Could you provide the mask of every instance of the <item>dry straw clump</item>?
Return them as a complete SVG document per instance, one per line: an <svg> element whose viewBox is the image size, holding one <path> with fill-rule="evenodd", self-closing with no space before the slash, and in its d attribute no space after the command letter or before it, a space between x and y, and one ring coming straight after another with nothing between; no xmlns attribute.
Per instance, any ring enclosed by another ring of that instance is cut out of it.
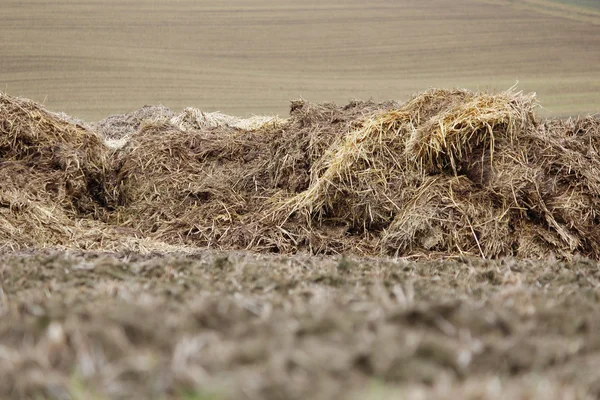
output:
<svg viewBox="0 0 600 400"><path fill-rule="evenodd" d="M302 101L296 101L289 120L271 120L254 130L244 129L227 124L201 125L186 125L181 121L168 120L147 122L136 132L118 154L117 178L119 190L119 206L113 214L112 224L134 228L142 233L165 241L205 246L248 248L271 251L294 251L295 240L287 228L268 219L273 199L286 198L308 187L311 164L323 156L333 136L339 136L348 129L336 129L354 120L341 116L346 113L333 105L314 106Z"/></svg>
<svg viewBox="0 0 600 400"><path fill-rule="evenodd" d="M228 115L218 112L204 112L199 109L191 107L187 107L179 115L173 116L169 121L183 131L189 131L205 129L213 129L221 127L226 127L237 128L243 130L253 130L261 128L263 125L273 123L281 123L285 121L277 117L265 116L254 116L247 118L240 118Z"/></svg>
<svg viewBox="0 0 600 400"><path fill-rule="evenodd" d="M32 101L10 97L0 92L0 248L13 248L31 246L43 246L73 243L78 231L87 232L86 219L93 221L102 219L106 202L104 187L107 173L107 153L100 136L80 125L68 121L57 114L51 113Z"/></svg>
<svg viewBox="0 0 600 400"><path fill-rule="evenodd" d="M435 89L421 94L399 108L377 114L365 120L334 146L314 170L310 188L287 201L282 209L306 214L308 223L316 218L322 224L332 220L344 225L350 230L374 237L374 247L382 246L398 254L417 252L481 253L477 244L478 239L471 220L484 220L486 224L496 225L494 215L500 211L492 207L481 185L481 180L490 173L495 142L504 138L508 141L514 140L525 126L533 121L533 98L507 92L497 95L470 92L465 90L441 90Z"/></svg>
<svg viewBox="0 0 600 400"><path fill-rule="evenodd" d="M27 246L69 244L92 224L106 243L131 240L152 240L171 244L286 252L305 250L317 253L352 251L365 254L384 254L408 256L459 255L539 257L550 253L564 257L580 254L600 259L598 219L600 180L598 161L600 125L598 118L540 121L534 116L536 97L509 90L498 94L433 89L420 94L404 104L354 101L343 107L294 101L289 118L243 120L190 108L178 115L163 107L147 107L130 114L112 117L90 126L49 113L35 103L2 95L0 114L1 129L2 221L0 230L4 244Z"/></svg>
<svg viewBox="0 0 600 400"><path fill-rule="evenodd" d="M371 247L389 254L471 254L494 257L513 254L528 257L555 253L565 256L577 251L598 258L596 218L598 187L596 149L599 120L591 118L581 121L539 123L532 114L536 105L534 96L509 91L498 94L476 93L465 90L444 90L434 89L417 96L398 109L378 114L368 118L332 147L313 170L310 187L285 202L277 211L285 215L304 214L307 224L318 230L324 225L338 224L372 242Z"/></svg>
<svg viewBox="0 0 600 400"><path fill-rule="evenodd" d="M60 174L60 182L43 182L41 190L53 193L61 205L74 211L89 213L94 211L100 198L107 168L107 152L101 137L80 125L62 119L56 114L51 113L32 101L10 97L0 92L0 148L3 166L17 164L29 168L32 173Z"/></svg>
<svg viewBox="0 0 600 400"><path fill-rule="evenodd" d="M107 224L108 217L113 211L116 201L113 195L117 190L114 177L113 151L105 145L103 136L95 132L89 126L67 116L50 112L40 105L28 100L12 97L0 92L0 252L28 248L58 247L67 248L147 251L172 248L167 245L142 237L132 230Z"/></svg>
<svg viewBox="0 0 600 400"><path fill-rule="evenodd" d="M162 238L169 241L190 242L208 246L221 239L238 224L247 207L247 196L242 195L249 183L244 180L243 138L235 131L223 129L218 132L198 131L184 132L168 122L146 124L133 135L118 157L119 206L113 216L113 224L133 227L144 234Z"/></svg>

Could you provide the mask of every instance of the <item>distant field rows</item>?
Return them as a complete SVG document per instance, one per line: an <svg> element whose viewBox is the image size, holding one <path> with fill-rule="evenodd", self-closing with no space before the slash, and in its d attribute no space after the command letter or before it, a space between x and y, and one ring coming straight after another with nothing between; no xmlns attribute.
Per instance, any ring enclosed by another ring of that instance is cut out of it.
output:
<svg viewBox="0 0 600 400"><path fill-rule="evenodd" d="M467 0L396 1L309 1L301 2L262 0L251 3L241 0L218 3L206 1L178 0L160 4L151 0L78 2L73 0L60 2L4 0L0 17L0 90L44 102L52 109L60 109L89 121L159 102L177 110L189 106L235 114L287 114L288 100L301 96L309 100L344 102L351 98L405 99L415 92L432 87L455 87L505 89L517 83L524 91L537 91L546 115L567 115L600 111L600 26L588 21L565 18L554 10L549 14L530 6L524 8L516 2Z"/></svg>

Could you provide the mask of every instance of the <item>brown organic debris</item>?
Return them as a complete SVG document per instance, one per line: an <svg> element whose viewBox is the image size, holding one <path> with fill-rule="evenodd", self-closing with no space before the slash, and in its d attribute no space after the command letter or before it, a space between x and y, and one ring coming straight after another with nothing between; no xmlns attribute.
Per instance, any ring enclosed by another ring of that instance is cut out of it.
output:
<svg viewBox="0 0 600 400"><path fill-rule="evenodd" d="M293 101L289 118L254 118L246 120L190 108L178 115L164 107L151 107L89 125L46 110L33 102L0 94L0 240L3 248L53 247L124 249L145 242L151 249L163 246L206 247L292 253L302 251L317 253L352 252L365 255L432 256L539 257L551 254L564 258L577 254L599 259L600 170L597 157L600 146L600 120L596 117L562 120L539 120L535 115L536 97L511 90L496 94L467 91L433 89L417 95L405 104L354 101L344 107Z"/></svg>

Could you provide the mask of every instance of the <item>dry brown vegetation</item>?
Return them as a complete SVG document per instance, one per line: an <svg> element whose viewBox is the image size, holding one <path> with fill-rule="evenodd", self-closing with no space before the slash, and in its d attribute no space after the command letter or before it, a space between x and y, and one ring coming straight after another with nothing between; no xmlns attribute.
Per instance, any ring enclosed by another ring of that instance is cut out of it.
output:
<svg viewBox="0 0 600 400"><path fill-rule="evenodd" d="M33 102L3 95L0 100L3 187L0 230L5 248L64 246L85 249L136 249L143 240L159 245L206 247L288 253L297 252L408 256L472 255L486 258L508 256L530 257L579 255L600 258L598 212L600 184L597 159L599 120L593 117L570 120L540 120L534 115L535 97L511 91L496 94L433 89L417 95L405 104L354 102L342 107L293 101L289 118L255 122L188 109L178 116L161 107L148 107L128 115L114 116L92 126L49 112Z"/></svg>

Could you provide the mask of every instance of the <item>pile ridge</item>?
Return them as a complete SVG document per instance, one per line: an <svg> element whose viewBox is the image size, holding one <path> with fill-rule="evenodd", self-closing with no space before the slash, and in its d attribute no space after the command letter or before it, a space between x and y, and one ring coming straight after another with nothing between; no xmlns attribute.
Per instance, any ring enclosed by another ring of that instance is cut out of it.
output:
<svg viewBox="0 0 600 400"><path fill-rule="evenodd" d="M582 255L600 260L600 162L600 119L596 117L540 120L534 113L538 106L535 95L510 90L499 93L475 92L463 89L429 89L403 104L353 101L344 106L293 101L289 118L257 117L245 119L188 108L178 114L163 106L147 106L137 111L90 124L48 111L34 102L0 94L0 244L5 248L34 247L112 248L147 241L172 246L207 247L287 253L297 252L436 257L469 255L490 258L506 256L533 257Z"/></svg>

